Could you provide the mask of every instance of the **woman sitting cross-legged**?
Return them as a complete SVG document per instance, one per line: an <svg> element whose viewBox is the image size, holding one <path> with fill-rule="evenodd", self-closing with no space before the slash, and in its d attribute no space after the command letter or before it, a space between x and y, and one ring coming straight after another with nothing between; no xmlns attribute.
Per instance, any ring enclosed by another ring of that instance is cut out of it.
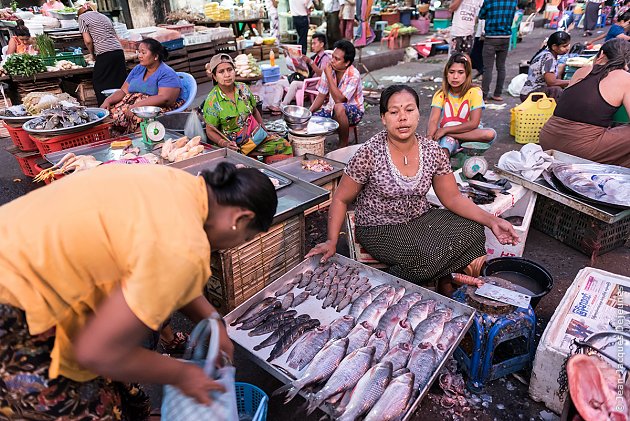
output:
<svg viewBox="0 0 630 421"><path fill-rule="evenodd" d="M338 237L349 205L355 202L356 238L369 254L379 261L389 266L389 273L411 282L422 284L438 279L438 291L449 296L453 291L450 274L466 269L467 273L476 276L486 256L484 226L489 227L502 244L517 244L518 237L510 223L484 211L460 194L450 167L448 156L437 143L418 135L416 131L419 120L419 97L414 90L404 85L392 85L383 91L380 101L380 113L385 129L363 144L348 163L338 188L334 194L329 213L327 242L316 245L307 256L322 254L325 261L335 253ZM446 209L431 209L426 196L431 185Z"/></svg>

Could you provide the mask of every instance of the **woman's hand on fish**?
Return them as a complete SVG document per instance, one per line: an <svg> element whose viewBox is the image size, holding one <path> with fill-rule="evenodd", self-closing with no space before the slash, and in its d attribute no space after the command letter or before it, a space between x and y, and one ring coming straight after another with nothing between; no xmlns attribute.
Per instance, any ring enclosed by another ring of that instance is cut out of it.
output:
<svg viewBox="0 0 630 421"><path fill-rule="evenodd" d="M192 364L182 363L182 367L178 380L172 385L181 390L182 393L193 398L201 404L210 404L212 401L210 397L210 392L215 391L225 392L225 389L221 384L209 378L202 368Z"/></svg>
<svg viewBox="0 0 630 421"><path fill-rule="evenodd" d="M321 254L322 255L321 262L323 263L326 261L336 253L336 244L331 241L332 240L327 240L326 242L318 244L310 250L306 256L307 258L313 256Z"/></svg>
<svg viewBox="0 0 630 421"><path fill-rule="evenodd" d="M489 227L499 242L504 245L508 244L515 245L519 243L520 241L518 234L515 231L511 223L501 218L495 217L493 221L489 226Z"/></svg>

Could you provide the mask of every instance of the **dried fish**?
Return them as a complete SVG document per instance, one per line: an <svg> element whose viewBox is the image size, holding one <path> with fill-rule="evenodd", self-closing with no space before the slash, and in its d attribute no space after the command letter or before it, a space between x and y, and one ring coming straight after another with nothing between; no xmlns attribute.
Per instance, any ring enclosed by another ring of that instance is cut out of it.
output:
<svg viewBox="0 0 630 421"><path fill-rule="evenodd" d="M368 322L364 322L356 325L348 334L347 338L349 339L348 350L347 352L350 353L354 351L359 348L364 347L369 339L373 331L373 326Z"/></svg>
<svg viewBox="0 0 630 421"><path fill-rule="evenodd" d="M392 378L392 364L388 362L376 364L365 373L358 382L355 387L350 400L344 412L338 416L337 421L354 421L370 410L376 403L385 391Z"/></svg>
<svg viewBox="0 0 630 421"><path fill-rule="evenodd" d="M280 388L273 392L273 397L287 392L285 403L287 403L297 395L301 389L311 384L320 382L329 378L335 371L345 356L349 340L346 337L338 340L328 342L321 351L317 353L303 375L298 379Z"/></svg>
<svg viewBox="0 0 630 421"><path fill-rule="evenodd" d="M450 318L453 310L447 309L451 311L437 311L431 314L414 329L414 335L413 346L415 347L419 344L424 342L429 343L435 346L443 331L444 325Z"/></svg>
<svg viewBox="0 0 630 421"><path fill-rule="evenodd" d="M339 338L346 337L350 332L354 326L355 320L352 316L346 315L336 319L332 322L330 326L331 332L331 340L335 340Z"/></svg>
<svg viewBox="0 0 630 421"><path fill-rule="evenodd" d="M299 285L300 284L302 280L304 275L303 273L299 273L291 282L292 283L295 285Z"/></svg>
<svg viewBox="0 0 630 421"><path fill-rule="evenodd" d="M281 356L283 354L306 332L319 326L320 324L319 320L313 319L293 327L286 331L282 337L276 343L267 361L270 362Z"/></svg>
<svg viewBox="0 0 630 421"><path fill-rule="evenodd" d="M417 391L422 387L424 387L428 382L436 367L438 362L435 350L432 344L428 343L422 343L413 348L407 368L415 375L413 389Z"/></svg>
<svg viewBox="0 0 630 421"><path fill-rule="evenodd" d="M288 282L282 287L277 291L276 290L275 296L278 297L283 295L291 291L297 285L292 282L290 282L292 281Z"/></svg>
<svg viewBox="0 0 630 421"><path fill-rule="evenodd" d="M392 333L390 340L390 348L391 348L401 343L405 343L409 344L413 342L414 334L411 325L405 318L396 325Z"/></svg>
<svg viewBox="0 0 630 421"><path fill-rule="evenodd" d="M375 348L374 360L372 361L375 363L380 361L383 356L387 353L389 346L388 342L389 342L388 338L385 332L381 330L376 329L372 335L369 339L366 346L374 346Z"/></svg>
<svg viewBox="0 0 630 421"><path fill-rule="evenodd" d="M346 295L346 290L343 286L339 286L338 289L336 296L332 304L331 305L336 308L339 305Z"/></svg>
<svg viewBox="0 0 630 421"><path fill-rule="evenodd" d="M385 356L384 355L380 362L391 362L393 367L393 371L396 371L406 367L412 350L410 343L400 343L394 347L389 350Z"/></svg>
<svg viewBox="0 0 630 421"><path fill-rule="evenodd" d="M291 307L294 300L294 294L292 293L287 293L283 298L281 304L281 308L284 310L286 310L290 308Z"/></svg>
<svg viewBox="0 0 630 421"><path fill-rule="evenodd" d="M322 305L323 310L324 309L332 305L333 301L336 299L338 290L338 285L336 284L332 284L329 291L328 292Z"/></svg>
<svg viewBox="0 0 630 421"><path fill-rule="evenodd" d="M264 309L255 316L249 319L245 320L241 326L237 327L238 330L249 330L254 328L265 321L269 316L283 312L284 311L280 308L282 304L278 301L272 305Z"/></svg>
<svg viewBox="0 0 630 421"><path fill-rule="evenodd" d="M282 312L272 317L268 317L264 322L249 332L248 331L248 336L258 336L267 334L272 332L279 328L282 325L287 323L287 319L293 319L297 312L298 311L292 310L287 310L289 311Z"/></svg>
<svg viewBox="0 0 630 421"><path fill-rule="evenodd" d="M328 380L322 389L310 398L306 412L309 416L319 405L332 396L354 387L358 381L369 368L375 351L374 347L362 347L349 354L340 362L339 366Z"/></svg>
<svg viewBox="0 0 630 421"><path fill-rule="evenodd" d="M295 297L292 303L291 307L295 308L307 300L310 295L308 291L303 291Z"/></svg>
<svg viewBox="0 0 630 421"><path fill-rule="evenodd" d="M313 276L313 272L309 270L309 271L304 272L302 277L299 283L298 284L298 288L305 288L310 282Z"/></svg>
<svg viewBox="0 0 630 421"><path fill-rule="evenodd" d="M435 308L437 301L430 299L418 303L411 307L407 315L407 319L413 329L415 329L419 323L425 320L429 314L433 312Z"/></svg>
<svg viewBox="0 0 630 421"><path fill-rule="evenodd" d="M400 419L404 415L413 392L414 378L414 373L407 373L394 378L390 383L364 419L364 421L392 421Z"/></svg>
<svg viewBox="0 0 630 421"><path fill-rule="evenodd" d="M234 321L230 326L234 326L242 322L257 313L264 308L272 304L278 300L274 297L267 297L258 302L254 303Z"/></svg>
<svg viewBox="0 0 630 421"><path fill-rule="evenodd" d="M331 339L331 330L330 326L320 326L315 329L308 332L299 340L293 348L287 360L289 367L300 370L302 370L326 344Z"/></svg>

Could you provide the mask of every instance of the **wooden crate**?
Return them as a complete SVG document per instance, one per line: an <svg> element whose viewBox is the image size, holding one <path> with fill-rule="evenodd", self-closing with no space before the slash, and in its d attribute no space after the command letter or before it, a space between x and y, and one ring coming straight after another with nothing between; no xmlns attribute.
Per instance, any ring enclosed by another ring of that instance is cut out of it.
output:
<svg viewBox="0 0 630 421"><path fill-rule="evenodd" d="M279 49L276 47L263 45L262 48L262 60L269 60L270 58L270 53L273 49L276 60L279 56Z"/></svg>
<svg viewBox="0 0 630 421"><path fill-rule="evenodd" d="M331 181L324 185L320 186L330 192L329 198L324 202L320 204L314 206L310 208L305 211L305 215L308 215L319 210L322 210L326 208L331 205L333 195L339 183L339 178Z"/></svg>
<svg viewBox="0 0 630 421"><path fill-rule="evenodd" d="M250 47L243 50L243 54L249 55L250 54L258 61L262 60L262 47L258 46L252 46L254 47Z"/></svg>
<svg viewBox="0 0 630 421"><path fill-rule="evenodd" d="M80 104L87 107L98 107L98 104L95 91L91 80L84 80L78 83L70 81L64 80L62 83L62 87L63 91L77 98Z"/></svg>
<svg viewBox="0 0 630 421"><path fill-rule="evenodd" d="M300 214L271 227L267 233L261 234L247 243L239 247L224 251L213 252L211 259L212 275L206 286L206 296L221 314L226 314L248 299L301 262L305 253L305 225L304 214Z"/></svg>

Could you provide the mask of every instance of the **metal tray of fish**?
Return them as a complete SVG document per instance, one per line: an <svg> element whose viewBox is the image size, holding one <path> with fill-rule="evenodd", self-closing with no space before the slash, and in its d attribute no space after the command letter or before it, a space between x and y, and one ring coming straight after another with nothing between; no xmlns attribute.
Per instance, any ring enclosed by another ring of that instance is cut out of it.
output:
<svg viewBox="0 0 630 421"><path fill-rule="evenodd" d="M97 117L89 122L69 127L52 129L48 130L44 129L34 129L33 126L35 123L33 119L29 120L23 124L22 128L27 132L38 135L60 135L80 132L97 125L107 118L110 114L107 109L99 108L86 108L85 111Z"/></svg>
<svg viewBox="0 0 630 421"><path fill-rule="evenodd" d="M563 164L553 166L552 172L560 182L567 188L576 194L588 200L624 209L630 208L630 169L618 166L598 164ZM614 182L618 185L607 190L608 180ZM604 183L600 188L600 183L594 180L595 177L601 177Z"/></svg>
<svg viewBox="0 0 630 421"><path fill-rule="evenodd" d="M332 160L331 159L311 154L305 154L305 155L282 160L275 163L271 164L272 167L277 168L288 174L292 175L301 180L318 185L323 185L334 179L339 178L345 167L343 163ZM325 161L333 167L332 171L319 172L303 169L302 162L307 160L321 160Z"/></svg>
<svg viewBox="0 0 630 421"><path fill-rule="evenodd" d="M283 392L292 388L288 384L323 367L331 368L319 383L325 383L339 371L357 362L364 361L353 378L342 391L352 391L356 384L362 385L390 363L394 363L385 376L391 380L392 390L383 390L376 396L395 396L395 401L401 401L400 418L408 421L425 396L444 365L471 325L476 310L439 294L337 254L328 261L339 267L339 276L329 272L321 273L320 256L315 256L307 259L249 299L226 316L229 337L252 361L285 384ZM327 398L332 384L318 390L319 394L308 394L303 388L298 394L316 399L312 409L316 406L334 417L339 415ZM339 292L345 285L357 289L355 301L349 304L347 290L339 301ZM381 363L374 365L371 358L360 360L366 353L382 356ZM417 385L413 385L412 375L403 374L405 366L418 375ZM345 394L346 410L354 408L350 392ZM282 336L272 331L275 327L285 322ZM331 323L337 340L328 342ZM414 323L419 337L412 342ZM382 407L375 397L371 405ZM271 342L267 347L260 347L263 341ZM300 274L315 272L312 278ZM337 298L331 291L337 285ZM358 315L356 325L351 315ZM394 369L399 377L391 377ZM320 280L312 285L310 279ZM265 325L258 324L267 317ZM331 285L326 287L327 277ZM422 344L426 341L434 346ZM388 351L390 339L392 348Z"/></svg>
<svg viewBox="0 0 630 421"><path fill-rule="evenodd" d="M3 116L5 115L0 114L0 120L4 120L6 122L10 124L22 124L22 125L28 121L34 118L39 117L39 115L31 115L15 117Z"/></svg>
<svg viewBox="0 0 630 421"><path fill-rule="evenodd" d="M259 172L260 171L268 177L269 177L273 184L276 190L278 190L291 184L292 181L274 171L269 170L265 168L259 168ZM275 179L278 182L274 182Z"/></svg>

